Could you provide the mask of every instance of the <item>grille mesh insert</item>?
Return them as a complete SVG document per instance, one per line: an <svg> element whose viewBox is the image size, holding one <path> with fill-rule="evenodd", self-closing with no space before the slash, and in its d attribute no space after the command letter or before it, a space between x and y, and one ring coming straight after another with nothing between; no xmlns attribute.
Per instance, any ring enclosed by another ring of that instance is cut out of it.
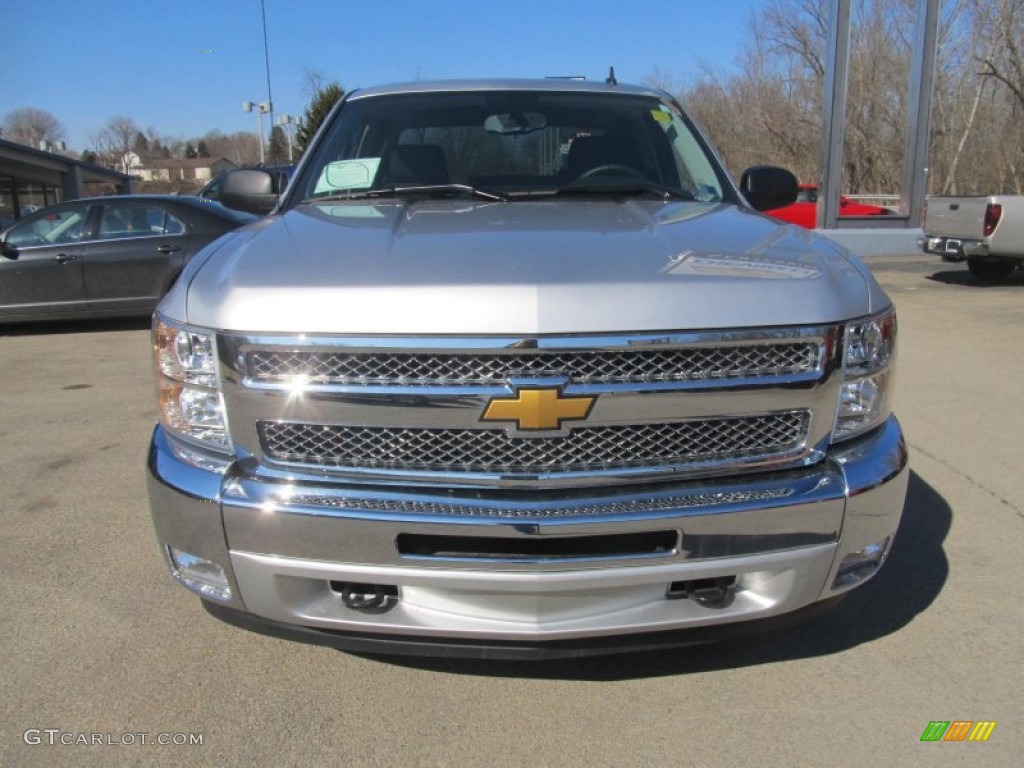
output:
<svg viewBox="0 0 1024 768"><path fill-rule="evenodd" d="M391 350L366 352L312 351L278 349L249 351L245 359L250 380L262 383L282 383L300 375L316 385L386 385L409 386L498 385L515 376L559 375L568 377L577 383L627 383L755 378L810 373L818 370L821 357L820 343L810 341L658 349L572 350L498 353L404 352Z"/></svg>
<svg viewBox="0 0 1024 768"><path fill-rule="evenodd" d="M673 423L573 428L565 437L519 437L502 430L411 428L386 428L280 422L260 422L259 429L263 451L272 460L336 467L416 471L475 472L518 475L644 467L666 467L708 462L730 462L786 454L800 449L806 438L810 419L807 411L799 410L746 417L709 419Z"/></svg>

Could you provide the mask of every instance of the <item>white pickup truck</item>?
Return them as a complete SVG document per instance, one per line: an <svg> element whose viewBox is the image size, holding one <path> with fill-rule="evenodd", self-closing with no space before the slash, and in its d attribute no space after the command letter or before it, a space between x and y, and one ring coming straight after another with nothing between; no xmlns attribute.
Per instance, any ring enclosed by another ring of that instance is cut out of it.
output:
<svg viewBox="0 0 1024 768"><path fill-rule="evenodd" d="M925 252L939 255L946 261L956 262L967 261L969 270L976 276L985 280L1003 280L1024 263L1024 196L992 195L961 197L932 197L927 202L924 225L924 235L917 243Z"/></svg>

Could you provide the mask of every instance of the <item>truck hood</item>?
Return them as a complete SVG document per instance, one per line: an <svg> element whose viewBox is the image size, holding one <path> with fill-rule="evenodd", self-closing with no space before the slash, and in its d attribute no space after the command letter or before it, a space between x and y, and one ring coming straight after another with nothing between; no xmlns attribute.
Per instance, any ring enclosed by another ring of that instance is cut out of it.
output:
<svg viewBox="0 0 1024 768"><path fill-rule="evenodd" d="M349 202L303 206L239 230L203 258L188 282L167 298L168 313L203 327L256 333L523 335L678 330L828 323L865 315L885 298L865 266L838 245L812 233L724 203L588 200L499 202L438 200Z"/></svg>

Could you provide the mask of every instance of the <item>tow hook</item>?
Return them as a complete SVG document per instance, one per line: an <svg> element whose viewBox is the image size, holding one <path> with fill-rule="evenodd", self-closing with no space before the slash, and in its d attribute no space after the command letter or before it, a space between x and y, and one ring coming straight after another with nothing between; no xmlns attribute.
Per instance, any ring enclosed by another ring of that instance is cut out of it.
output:
<svg viewBox="0 0 1024 768"><path fill-rule="evenodd" d="M344 604L348 609L375 614L383 613L392 609L398 603L398 591L396 586L332 581L329 585L333 591L340 593Z"/></svg>
<svg viewBox="0 0 1024 768"><path fill-rule="evenodd" d="M729 576L670 583L667 595L668 599L683 599L688 598L705 607L723 608L732 602L736 586L736 576Z"/></svg>

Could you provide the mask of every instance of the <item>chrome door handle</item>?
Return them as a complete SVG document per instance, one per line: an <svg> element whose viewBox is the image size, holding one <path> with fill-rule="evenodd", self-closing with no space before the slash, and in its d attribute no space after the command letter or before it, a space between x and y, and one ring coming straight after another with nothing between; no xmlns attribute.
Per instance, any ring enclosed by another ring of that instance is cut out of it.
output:
<svg viewBox="0 0 1024 768"><path fill-rule="evenodd" d="M76 260L77 256L73 254L69 254L59 253L54 257L57 262L61 264Z"/></svg>
<svg viewBox="0 0 1024 768"><path fill-rule="evenodd" d="M157 248L158 252L164 254L168 254L180 251L182 247L178 246L166 245L162 245Z"/></svg>

